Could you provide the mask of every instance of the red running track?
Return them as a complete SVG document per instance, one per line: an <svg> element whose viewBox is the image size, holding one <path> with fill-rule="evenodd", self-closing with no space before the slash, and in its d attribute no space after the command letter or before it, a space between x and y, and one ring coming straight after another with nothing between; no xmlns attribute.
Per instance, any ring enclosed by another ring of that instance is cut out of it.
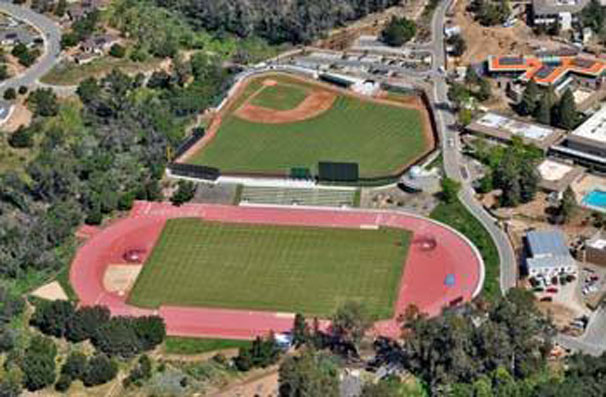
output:
<svg viewBox="0 0 606 397"><path fill-rule="evenodd" d="M443 307L458 301L469 301L481 290L484 274L483 262L477 250L466 238L449 227L419 216L398 212L357 210L268 207L241 207L205 204L187 204L177 208L167 203L136 202L129 217L116 221L104 229L91 233L89 239L78 251L71 266L70 279L82 305L102 304L108 306L114 315L134 315L159 314L164 318L169 335L215 337L247 339L266 334L270 331L283 332L290 330L294 317L290 314L256 311L164 306L156 310L142 309L126 304L126 297L106 291L103 286L103 276L108 264L124 263L123 252L135 249L145 251L143 261L155 245L167 218L196 217L212 221L305 226L358 228L382 226L400 228L412 231L413 237L400 286L393 319L377 322L375 332L382 335L394 337L399 335L399 326L396 319L411 303L430 315L438 315ZM438 243L433 250L424 249L422 243L428 235ZM447 277L455 282L447 285Z"/></svg>

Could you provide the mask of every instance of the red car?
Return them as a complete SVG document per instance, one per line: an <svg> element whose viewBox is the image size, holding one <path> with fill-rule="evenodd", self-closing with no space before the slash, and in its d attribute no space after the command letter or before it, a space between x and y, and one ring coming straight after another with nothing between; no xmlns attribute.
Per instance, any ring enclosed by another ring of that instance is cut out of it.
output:
<svg viewBox="0 0 606 397"><path fill-rule="evenodd" d="M558 291L558 289L553 287L549 287L551 288L547 288L546 291L546 292L551 293L557 293Z"/></svg>

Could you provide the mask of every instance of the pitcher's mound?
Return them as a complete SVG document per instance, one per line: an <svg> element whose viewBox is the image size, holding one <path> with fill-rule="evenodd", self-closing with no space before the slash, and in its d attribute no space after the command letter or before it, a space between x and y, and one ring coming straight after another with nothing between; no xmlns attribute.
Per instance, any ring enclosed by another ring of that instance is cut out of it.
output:
<svg viewBox="0 0 606 397"><path fill-rule="evenodd" d="M275 86L279 83L275 80L271 79L266 79L261 83L265 86Z"/></svg>
<svg viewBox="0 0 606 397"><path fill-rule="evenodd" d="M142 268L142 265L126 264L115 264L113 265L109 265L105 272L103 280L104 287L107 291L116 293L123 295L131 289L139 274Z"/></svg>

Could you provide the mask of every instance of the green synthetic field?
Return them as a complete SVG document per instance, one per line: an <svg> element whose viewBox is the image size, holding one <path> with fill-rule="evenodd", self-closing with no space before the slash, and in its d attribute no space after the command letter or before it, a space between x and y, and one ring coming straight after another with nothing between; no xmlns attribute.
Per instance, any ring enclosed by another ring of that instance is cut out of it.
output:
<svg viewBox="0 0 606 397"><path fill-rule="evenodd" d="M230 112L226 114L216 136L209 144L189 159L190 163L216 167L225 172L252 172L288 174L291 168L308 168L316 174L318 161L351 162L359 163L361 177L377 177L395 174L430 150L430 143L423 131L423 117L419 111L359 99L348 95L340 95L329 110L313 118L298 122L279 124L256 123L240 119ZM231 110L237 109L261 84L254 81L237 100ZM312 89L309 85L287 80L288 86L265 87L261 93L269 88L284 87L292 88L292 84L301 84L301 90ZM276 101L267 98L280 96L269 91L268 96L263 99L267 107L277 107ZM264 97L255 96L252 101L259 100ZM288 100L281 105L292 106ZM289 98L296 96L292 93ZM286 81L282 78L278 82Z"/></svg>
<svg viewBox="0 0 606 397"><path fill-rule="evenodd" d="M363 301L377 318L388 318L392 316L411 234L403 230L384 228L373 230L343 229L237 224L208 222L197 219L175 219L168 221L150 257L145 264L129 297L129 303L142 307L157 307L163 304L230 308L287 312L301 312L308 315L329 316L341 304L350 300Z"/></svg>
<svg viewBox="0 0 606 397"><path fill-rule="evenodd" d="M265 86L251 99L250 103L253 105L264 107L277 110L290 110L295 108L307 97L307 90L300 86L292 85L280 84L275 86Z"/></svg>

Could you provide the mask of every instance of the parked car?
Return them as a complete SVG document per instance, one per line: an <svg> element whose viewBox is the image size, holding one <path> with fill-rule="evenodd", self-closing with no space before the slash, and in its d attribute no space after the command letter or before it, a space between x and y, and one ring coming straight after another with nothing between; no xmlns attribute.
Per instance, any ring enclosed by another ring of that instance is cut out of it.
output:
<svg viewBox="0 0 606 397"><path fill-rule="evenodd" d="M558 292L558 288L552 287L546 289L547 292L550 293L554 294Z"/></svg>
<svg viewBox="0 0 606 397"><path fill-rule="evenodd" d="M545 297L540 298L540 302L552 302L553 300L553 298L549 296L545 296Z"/></svg>

